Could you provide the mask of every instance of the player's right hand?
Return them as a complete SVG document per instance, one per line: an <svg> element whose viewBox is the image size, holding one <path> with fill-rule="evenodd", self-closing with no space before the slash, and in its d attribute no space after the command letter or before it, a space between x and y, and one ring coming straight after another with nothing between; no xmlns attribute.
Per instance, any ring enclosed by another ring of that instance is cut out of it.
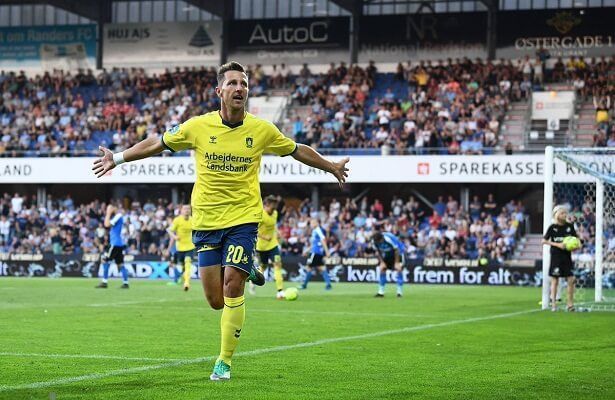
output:
<svg viewBox="0 0 615 400"><path fill-rule="evenodd" d="M93 170L97 178L104 176L107 172L111 170L115 167L115 163L113 160L113 153L107 148L99 145L99 150L103 153L102 157L97 159L94 161L92 170Z"/></svg>

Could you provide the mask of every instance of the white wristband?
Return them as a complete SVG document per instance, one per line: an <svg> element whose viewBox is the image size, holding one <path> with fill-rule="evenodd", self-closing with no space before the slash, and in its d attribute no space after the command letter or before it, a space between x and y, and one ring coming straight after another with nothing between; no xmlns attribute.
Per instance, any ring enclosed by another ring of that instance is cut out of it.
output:
<svg viewBox="0 0 615 400"><path fill-rule="evenodd" d="M117 166L121 164L125 163L123 152L118 152L120 153L114 153L113 156L113 160L115 165Z"/></svg>

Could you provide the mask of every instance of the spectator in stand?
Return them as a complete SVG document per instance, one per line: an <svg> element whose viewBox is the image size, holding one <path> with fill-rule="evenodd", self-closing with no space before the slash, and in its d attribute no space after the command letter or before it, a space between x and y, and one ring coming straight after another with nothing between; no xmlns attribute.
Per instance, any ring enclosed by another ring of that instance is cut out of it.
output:
<svg viewBox="0 0 615 400"><path fill-rule="evenodd" d="M611 132L608 140L607 141L607 147L615 147L615 126L614 124L611 128Z"/></svg>
<svg viewBox="0 0 615 400"><path fill-rule="evenodd" d="M495 202L493 194L489 193L487 199L484 204L483 208L486 213L492 216L494 216L495 215L497 207L497 203Z"/></svg>
<svg viewBox="0 0 615 400"><path fill-rule="evenodd" d="M310 90L308 86L306 81L302 81L301 83L296 89L292 96L293 99L298 101L301 106L305 105L308 103L310 96Z"/></svg>
<svg viewBox="0 0 615 400"><path fill-rule="evenodd" d="M24 198L21 197L18 193L14 193L14 195L11 201L12 212L15 214L19 214L21 211L23 206Z"/></svg>
<svg viewBox="0 0 615 400"><path fill-rule="evenodd" d="M593 101L594 107L596 111L595 119L599 130L607 131L609 127L610 117L609 113L611 105L611 101L610 97L602 98L598 98L594 95Z"/></svg>
<svg viewBox="0 0 615 400"><path fill-rule="evenodd" d="M441 217L445 215L447 205L444 203L443 196L438 196L437 201L437 202L433 204L433 208L436 213Z"/></svg>

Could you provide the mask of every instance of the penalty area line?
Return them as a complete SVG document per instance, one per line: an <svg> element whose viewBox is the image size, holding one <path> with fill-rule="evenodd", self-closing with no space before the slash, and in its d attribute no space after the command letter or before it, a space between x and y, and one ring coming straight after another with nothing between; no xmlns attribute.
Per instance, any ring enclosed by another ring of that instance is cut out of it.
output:
<svg viewBox="0 0 615 400"><path fill-rule="evenodd" d="M373 338L403 333L407 333L457 325L477 322L508 318L542 311L539 309L522 311L456 320L421 325L343 337L329 338L308 342L264 348L237 353L234 357L245 357L263 354L280 352L341 342ZM182 360L154 365L121 369L110 371L38 382L15 385L0 385L0 392L29 389L37 389L71 383L101 379L117 376L194 364L215 360L218 356L207 356L198 358Z"/></svg>

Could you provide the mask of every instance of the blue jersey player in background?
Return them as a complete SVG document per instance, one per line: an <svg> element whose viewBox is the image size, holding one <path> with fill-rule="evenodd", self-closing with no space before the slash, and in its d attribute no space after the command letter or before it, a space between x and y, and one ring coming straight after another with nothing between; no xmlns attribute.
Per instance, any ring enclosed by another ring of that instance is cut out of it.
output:
<svg viewBox="0 0 615 400"><path fill-rule="evenodd" d="M322 227L317 219L311 219L310 224L312 229L310 241L311 248L311 252L306 265L307 272L305 276L305 279L301 287L302 289L306 289L309 281L312 276L312 272L314 267L318 268L326 284L325 289L330 291L331 287L331 283L329 275L324 262L324 257L329 255L329 253L326 241L326 234L324 228Z"/></svg>
<svg viewBox="0 0 615 400"><path fill-rule="evenodd" d="M119 209L110 204L107 207L104 223L105 228L109 228L109 246L106 252L102 255L101 259L103 268L103 275L102 282L96 288L108 288L108 281L110 262L114 261L121 272L123 280L122 289L129 289L128 278L128 272L124 265L124 255L125 243L122 235L122 231L124 223L124 217Z"/></svg>
<svg viewBox="0 0 615 400"><path fill-rule="evenodd" d="M394 268L397 272L396 276L397 288L397 297L402 297L403 279L403 275L402 271L405 261L404 252L405 254L405 246L397 236L389 232L375 232L372 238L372 245L376 250L380 263L379 270L380 270L378 291L375 297L384 297L384 290L386 282L386 270Z"/></svg>

